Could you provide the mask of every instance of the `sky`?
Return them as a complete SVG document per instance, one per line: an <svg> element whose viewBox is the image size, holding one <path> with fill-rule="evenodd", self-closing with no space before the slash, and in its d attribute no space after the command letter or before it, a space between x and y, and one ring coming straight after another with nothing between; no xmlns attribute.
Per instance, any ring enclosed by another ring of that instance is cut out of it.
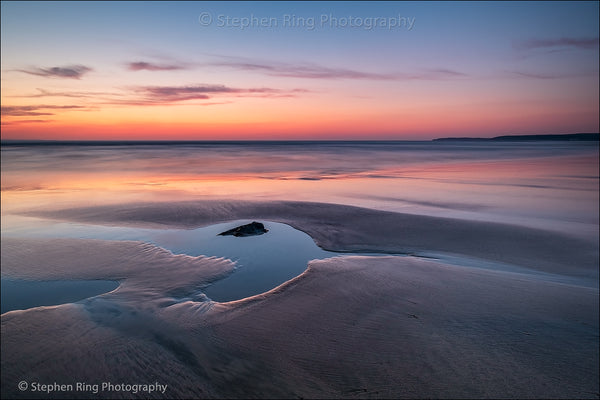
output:
<svg viewBox="0 0 600 400"><path fill-rule="evenodd" d="M510 134L539 134L599 132L599 2L186 2L35 2L1 1L1 139L92 140L264 140L375 139L424 140L446 136L487 137Z"/></svg>

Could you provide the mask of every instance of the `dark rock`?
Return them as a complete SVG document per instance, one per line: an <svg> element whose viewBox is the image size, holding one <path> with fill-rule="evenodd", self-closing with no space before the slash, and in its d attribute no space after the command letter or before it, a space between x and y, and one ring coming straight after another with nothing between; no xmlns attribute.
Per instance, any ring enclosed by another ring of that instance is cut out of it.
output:
<svg viewBox="0 0 600 400"><path fill-rule="evenodd" d="M265 226L262 223L254 221L252 223L240 226L218 234L224 236L228 235L232 235L236 237L243 237L250 236L261 235L269 231L263 227Z"/></svg>

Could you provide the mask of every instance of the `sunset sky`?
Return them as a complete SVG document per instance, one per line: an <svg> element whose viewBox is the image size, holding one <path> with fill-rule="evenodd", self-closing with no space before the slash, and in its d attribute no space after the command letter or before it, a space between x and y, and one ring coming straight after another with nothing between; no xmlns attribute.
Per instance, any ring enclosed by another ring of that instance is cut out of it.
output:
<svg viewBox="0 0 600 400"><path fill-rule="evenodd" d="M279 2L25 2L1 1L1 71L2 139L155 139L159 140L266 139L423 139L448 136L490 136L516 134L599 132L598 2L465 2L461 3L413 2Z"/></svg>

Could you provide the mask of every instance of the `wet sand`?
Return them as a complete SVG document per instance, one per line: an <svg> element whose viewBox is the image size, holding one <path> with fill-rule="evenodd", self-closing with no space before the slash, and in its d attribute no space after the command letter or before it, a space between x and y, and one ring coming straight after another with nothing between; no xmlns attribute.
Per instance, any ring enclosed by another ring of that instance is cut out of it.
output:
<svg viewBox="0 0 600 400"><path fill-rule="evenodd" d="M36 393L18 391L16 384L21 380L48 383L96 382L159 383L168 385L167 392L136 395L120 392L87 393L61 392L49 397L158 398L204 397L367 398L598 398L598 244L556 233L516 226L409 215L327 204L288 202L211 202L140 204L35 212L43 216L72 221L121 225L191 228L227 220L253 218L287 223L310 234L320 246L331 250L442 255L440 260L391 255L381 257L349 256L313 261L302 275L262 295L230 303L207 302L193 290L231 272L233 264L223 259L175 255L156 247L142 243L65 239L2 239L2 273L12 276L45 278L118 279L122 284L116 291L78 303L2 314L2 398L35 398ZM531 274L454 265L443 262L443 253L496 264L505 263L531 270Z"/></svg>
<svg viewBox="0 0 600 400"><path fill-rule="evenodd" d="M513 225L388 212L357 207L324 203L292 202L191 201L175 203L138 203L115 206L102 206L57 210L39 210L26 215L87 223L158 228L193 228L236 219L264 219L288 224L310 235L321 248L339 252L416 253L441 252L518 265L542 271L598 279L599 248L596 237L586 240L555 232Z"/></svg>

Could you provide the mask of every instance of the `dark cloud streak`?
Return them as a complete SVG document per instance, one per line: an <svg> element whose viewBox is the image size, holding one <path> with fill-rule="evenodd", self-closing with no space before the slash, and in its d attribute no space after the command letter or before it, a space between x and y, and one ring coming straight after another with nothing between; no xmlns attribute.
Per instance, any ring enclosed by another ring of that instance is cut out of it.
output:
<svg viewBox="0 0 600 400"><path fill-rule="evenodd" d="M367 80L431 80L446 79L466 77L467 75L461 72L443 68L433 69L427 69L419 72L411 73L403 73L399 72L391 73L380 73L360 71L351 69L341 68L334 68L311 64L297 65L282 63L270 63L250 60L238 59L231 57L223 57L229 60L209 64L214 66L223 67L247 71L256 71L265 73L267 75L279 77L315 79L344 79Z"/></svg>
<svg viewBox="0 0 600 400"><path fill-rule="evenodd" d="M51 91L39 88L36 88L39 93L29 95L11 96L9 97L28 98L56 97L81 98L96 98L99 96L121 96L122 94L107 92L65 92Z"/></svg>
<svg viewBox="0 0 600 400"><path fill-rule="evenodd" d="M297 89L287 91L273 88L235 88L222 85L198 84L199 85L177 86L144 86L134 88L134 92L140 95L140 99L129 101L125 100L127 104L148 105L170 104L184 101L195 100L206 100L221 95L227 95L237 97L291 97L300 92L307 92L307 90Z"/></svg>
<svg viewBox="0 0 600 400"><path fill-rule="evenodd" d="M534 72L512 71L511 70L511 75L518 77L524 78L541 79L557 79L566 77L567 76L562 76L555 74L540 73Z"/></svg>
<svg viewBox="0 0 600 400"><path fill-rule="evenodd" d="M17 71L32 75L45 77L56 78L79 79L85 74L93 70L91 68L81 65L73 65L71 66L55 67L45 68L35 67L27 69L22 69Z"/></svg>
<svg viewBox="0 0 600 400"><path fill-rule="evenodd" d="M30 106L3 106L0 108L0 112L3 117L8 116L18 117L23 116L42 116L53 115L55 113L47 110L79 110L86 109L86 107L73 105L56 106L52 105L32 105Z"/></svg>
<svg viewBox="0 0 600 400"><path fill-rule="evenodd" d="M19 120L3 121L0 123L4 126L33 123L45 123L52 122L52 120L32 119L28 119L24 120Z"/></svg>
<svg viewBox="0 0 600 400"><path fill-rule="evenodd" d="M131 71L140 71L144 70L151 71L164 71L181 70L189 68L185 65L165 64L159 64L148 62L139 61L137 62L133 62L127 63L127 69Z"/></svg>
<svg viewBox="0 0 600 400"><path fill-rule="evenodd" d="M530 50L544 48L567 47L582 49L597 49L599 45L599 37L582 38L562 37L561 38L545 39L532 39L515 42L512 46L518 50Z"/></svg>
<svg viewBox="0 0 600 400"><path fill-rule="evenodd" d="M599 72L595 71L577 71L568 73L560 72L555 73L543 72L535 72L514 70L512 71L506 71L507 76L511 78L522 78L544 80L562 79L578 77L589 76L597 76Z"/></svg>

